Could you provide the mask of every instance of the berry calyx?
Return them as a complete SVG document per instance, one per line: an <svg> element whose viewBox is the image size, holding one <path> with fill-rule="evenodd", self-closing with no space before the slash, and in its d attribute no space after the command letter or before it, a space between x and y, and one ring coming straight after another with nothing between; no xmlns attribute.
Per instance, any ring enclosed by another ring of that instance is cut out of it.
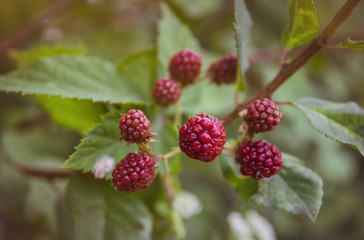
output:
<svg viewBox="0 0 364 240"><path fill-rule="evenodd" d="M278 173L282 167L282 156L280 151L275 145L271 145L270 143L260 140L255 142L251 142L242 146L238 151L235 160L236 158L237 163L241 165L240 171L243 175L252 177L256 179L264 178L268 178Z"/></svg>
<svg viewBox="0 0 364 240"><path fill-rule="evenodd" d="M272 101L266 98L261 100L257 100L248 106L247 112L244 116L244 120L247 122L249 131L256 133L270 131L274 130L275 127L280 124L282 118L282 114L279 110L278 106Z"/></svg>
<svg viewBox="0 0 364 240"><path fill-rule="evenodd" d="M115 168L112 173L112 181L115 186L119 191L128 193L148 188L152 182L154 178L155 174L155 168L154 163L151 157L145 153L141 154L133 153L128 153L120 162L116 164Z"/></svg>
<svg viewBox="0 0 364 240"><path fill-rule="evenodd" d="M154 99L159 105L164 106L168 106L172 105L178 101L180 97L181 93L181 90L177 82L169 78L162 78L157 80L153 88L153 95Z"/></svg>
<svg viewBox="0 0 364 240"><path fill-rule="evenodd" d="M222 57L217 61L212 63L208 69L207 73L210 78L211 82L212 82L218 85L225 84L231 84L236 82L237 72L237 64L238 60L236 55L232 54L227 54Z"/></svg>
<svg viewBox="0 0 364 240"><path fill-rule="evenodd" d="M201 71L202 59L200 55L193 51L188 49L184 49L179 52L173 55L169 62L169 66L168 68L171 78L181 83L182 86L186 86L194 83Z"/></svg>
<svg viewBox="0 0 364 240"><path fill-rule="evenodd" d="M149 129L151 125L151 124L147 117L145 116L143 112L139 110L131 109L124 115L120 118L119 128L120 130L122 139L130 143L140 143L148 141L150 137L151 137L156 134L149 133Z"/></svg>
<svg viewBox="0 0 364 240"><path fill-rule="evenodd" d="M214 161L217 156L221 153L224 145L226 141L226 136L225 129L221 121L217 118L211 115L202 113L190 118L187 123L180 128L179 133L179 145L182 152L186 153L189 157L206 162L210 162Z"/></svg>

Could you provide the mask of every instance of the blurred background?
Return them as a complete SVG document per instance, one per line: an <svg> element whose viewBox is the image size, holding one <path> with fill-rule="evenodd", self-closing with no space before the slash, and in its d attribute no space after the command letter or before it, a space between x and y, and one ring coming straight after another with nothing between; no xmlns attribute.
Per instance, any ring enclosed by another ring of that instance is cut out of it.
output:
<svg viewBox="0 0 364 240"><path fill-rule="evenodd" d="M317 240L348 239L364 239L364 173L364 159L357 151L326 138L314 129L303 114L293 107L283 106L284 120L274 133L268 133L258 137L269 140L283 151L294 155L305 161L306 165L319 174L324 179L324 194L322 207L315 224L306 218L244 202L237 197L234 191L221 175L218 163L208 167L197 161L183 161L183 171L178 175L183 189L197 196L202 207L201 213L184 220L188 239L233 239L230 213L239 212L247 216L246 211L253 209L269 220L275 231L277 239ZM58 44L87 49L88 54L102 57L111 61L117 61L141 50L154 46L157 34L157 22L160 17L159 1L146 0L0 0L0 73L4 74L17 68L10 49L27 50L41 45L52 46ZM57 211L63 211L58 202L67 180L59 180L56 187L43 179L33 178L23 174L5 162L6 158L39 166L59 167L67 158L82 137L80 133L52 122L45 108L34 97L0 92L0 239L64 239L58 230L60 226ZM324 50L308 63L306 67L295 74L275 95L275 99L284 101L297 99L303 96L311 96L338 102L353 101L364 107L364 53L348 50ZM246 0L253 20L252 36L249 53L251 66L247 74L248 92L254 92L273 77L279 69L279 57L282 50L281 34L288 17L285 0ZM234 17L234 0L166 0L164 1L183 22L188 25L204 49L222 55L229 52L236 52L233 27ZM348 38L364 41L364 4L362 1L336 34L331 43L339 43ZM318 18L322 28L342 5L343 0L315 1ZM297 49L289 55L289 59L302 49ZM161 234L154 239L169 239Z"/></svg>

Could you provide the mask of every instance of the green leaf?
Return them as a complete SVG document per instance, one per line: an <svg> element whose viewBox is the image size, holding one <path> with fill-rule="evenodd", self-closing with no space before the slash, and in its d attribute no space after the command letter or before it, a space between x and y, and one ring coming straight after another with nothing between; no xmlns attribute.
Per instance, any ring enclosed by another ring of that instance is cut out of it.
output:
<svg viewBox="0 0 364 240"><path fill-rule="evenodd" d="M245 88L245 84L243 78L244 72L249 68L249 62L247 57L248 45L250 38L251 33L252 21L244 0L235 0L235 19L236 23L234 24L236 37L236 43L239 60L238 74L237 85L237 90L242 92Z"/></svg>
<svg viewBox="0 0 364 240"><path fill-rule="evenodd" d="M116 240L151 239L152 221L152 217L150 213L143 203L139 199L134 196L118 192L111 187L109 183L84 176L71 176L65 195L66 206L74 221L75 239L80 240L99 239Z"/></svg>
<svg viewBox="0 0 364 240"><path fill-rule="evenodd" d="M62 167L64 168L71 169L81 170L84 172L88 172L92 170L95 163L97 159L104 155L109 155L115 159L115 164L123 158L129 152L135 151L136 148L134 144L127 146L124 141L120 141L120 132L118 126L118 119L120 119L120 111L115 111L104 116L101 124L97 125L91 130L87 132L85 138L82 139L80 144L76 147L76 151L72 154ZM109 180L112 177L110 172L106 175Z"/></svg>
<svg viewBox="0 0 364 240"><path fill-rule="evenodd" d="M65 55L49 58L43 58L25 67L0 77L0 91L15 92L21 92L24 94L37 94L54 95L64 97L83 99L90 99L94 101L99 101L115 103L136 102L142 103L140 96L129 87L129 83L119 74L114 64L96 57L84 56L70 56Z"/></svg>
<svg viewBox="0 0 364 240"><path fill-rule="evenodd" d="M66 98L62 98L55 96L50 97L45 95L41 95L37 97L38 102L49 112L52 119L57 123L68 128L78 130L83 132L88 130L93 127L95 123L101 122L101 115L106 113L106 109L102 103L94 102L90 100L81 100Z"/></svg>
<svg viewBox="0 0 364 240"><path fill-rule="evenodd" d="M360 108L355 102L342 103L338 103L312 98L306 97L293 102L297 107L304 112L309 119L312 125L320 132L326 136L335 140L346 144L358 150L364 156L364 109Z"/></svg>
<svg viewBox="0 0 364 240"><path fill-rule="evenodd" d="M236 92L244 92L244 91L246 87L245 81L243 75L240 70L240 66L238 66L237 73L236 89Z"/></svg>
<svg viewBox="0 0 364 240"><path fill-rule="evenodd" d="M26 51L16 51L14 50L10 52L10 56L17 62L18 66L22 67L30 64L38 60L43 57L50 57L62 55L82 55L86 53L86 49L82 46L73 47L69 46L64 46L60 44L57 44L53 46L47 46L43 45L33 49Z"/></svg>
<svg viewBox="0 0 364 240"><path fill-rule="evenodd" d="M360 51L364 52L364 41L359 40L361 41L352 40L349 38L348 38L342 43L341 47L346 48L347 48Z"/></svg>
<svg viewBox="0 0 364 240"><path fill-rule="evenodd" d="M182 49L187 48L195 51L201 53L199 45L197 41L193 35L190 29L179 20L172 12L168 7L168 6L163 3L161 6L162 14L162 18L158 25L158 35L157 44L158 50L157 59L158 63L157 72L157 77L159 78L168 76L168 66L169 60L172 56L174 54Z"/></svg>
<svg viewBox="0 0 364 240"><path fill-rule="evenodd" d="M138 92L140 97L147 102L153 101L152 94L152 90L153 85L156 80L156 48L145 50L131 56L120 62L118 65L120 72L124 74L128 78L129 86L132 87L135 92Z"/></svg>
<svg viewBox="0 0 364 240"><path fill-rule="evenodd" d="M304 166L300 160L288 154L282 154L283 160L283 167L278 174L268 179L263 179L259 180L258 193L254 196L254 200L258 203L266 206L284 210L291 213L307 216L311 221L315 221L322 202L323 190L323 185L322 180L316 173Z"/></svg>
<svg viewBox="0 0 364 240"><path fill-rule="evenodd" d="M251 200L253 196L257 193L258 189L258 181L250 177L245 177L237 174L235 168L233 159L228 157L224 155L223 154L220 160L220 164L222 171L223 175L226 179L234 188L236 192L240 197L246 201L247 201Z"/></svg>
<svg viewBox="0 0 364 240"><path fill-rule="evenodd" d="M216 117L222 116L233 110L234 106L234 102L233 97L226 97L229 96L234 96L235 90L236 90L234 85L224 85L218 86L214 84L210 84L206 81L200 81L195 84L184 89L181 98L182 111L187 114L191 116L204 112L218 116Z"/></svg>
<svg viewBox="0 0 364 240"><path fill-rule="evenodd" d="M320 26L317 20L315 6L313 0L289 0L288 6L289 16L289 21L284 30L282 36L283 42L286 49L289 50L303 45L307 43L315 37L319 30Z"/></svg>

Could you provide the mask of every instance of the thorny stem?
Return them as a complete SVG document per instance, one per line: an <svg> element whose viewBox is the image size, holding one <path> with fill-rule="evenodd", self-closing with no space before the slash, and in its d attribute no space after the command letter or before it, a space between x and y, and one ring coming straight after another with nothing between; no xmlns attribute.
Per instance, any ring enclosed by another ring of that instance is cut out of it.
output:
<svg viewBox="0 0 364 240"><path fill-rule="evenodd" d="M322 45L326 45L327 42L333 35L339 27L350 15L360 0L347 0L344 4L338 11L321 33L309 44L305 50L292 61L281 66L280 70L274 79L272 80L259 91L255 94L243 102L238 105L235 109L224 117L223 120L224 125L227 126L231 124L234 120L238 118L239 111L244 109L248 107L250 103L254 101L265 97L269 97L283 84L296 72L303 66L317 53L322 49Z"/></svg>

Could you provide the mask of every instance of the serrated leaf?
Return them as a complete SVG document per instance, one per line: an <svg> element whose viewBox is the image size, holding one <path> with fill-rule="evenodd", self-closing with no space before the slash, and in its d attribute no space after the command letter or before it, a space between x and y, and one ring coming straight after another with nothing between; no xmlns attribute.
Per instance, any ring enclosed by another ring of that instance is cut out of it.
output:
<svg viewBox="0 0 364 240"><path fill-rule="evenodd" d="M120 62L118 65L119 70L129 79L129 86L133 88L135 92L138 92L141 98L148 102L153 101L152 94L152 90L153 85L156 80L156 48L146 50L142 51L131 56Z"/></svg>
<svg viewBox="0 0 364 240"><path fill-rule="evenodd" d="M350 40L352 39L348 38L342 43L341 47L346 48L347 48L360 51L364 52L364 41L358 40L360 41L354 40Z"/></svg>
<svg viewBox="0 0 364 240"><path fill-rule="evenodd" d="M68 128L78 130L83 132L88 130L94 126L97 123L101 121L101 115L105 114L106 110L103 104L98 102L92 102L91 100L87 100L83 99L81 100L66 98L62 98L55 96L50 97L45 95L40 95L42 96L37 96L37 100L49 113L52 119L57 123Z"/></svg>
<svg viewBox="0 0 364 240"><path fill-rule="evenodd" d="M304 112L309 119L312 125L320 132L326 136L335 140L346 144L358 150L364 156L364 109L360 108L355 102L342 103L338 103L312 98L306 97L293 102L298 108Z"/></svg>
<svg viewBox="0 0 364 240"><path fill-rule="evenodd" d="M142 103L140 96L129 87L129 83L119 74L115 65L109 62L99 58L87 56L69 56L65 55L48 58L43 58L25 67L0 77L0 91L13 92L20 92L24 94L33 94L37 95L41 94L82 99L89 99L95 101L99 101L115 103L136 102Z"/></svg>
<svg viewBox="0 0 364 240"><path fill-rule="evenodd" d="M157 44L158 50L157 59L158 63L157 72L157 77L159 78L168 76L168 66L169 60L172 56L174 54L182 49L187 48L195 51L201 53L199 45L197 41L193 35L190 29L179 20L172 12L166 4L162 3L161 6L162 14L162 18L159 22L158 27L158 35Z"/></svg>
<svg viewBox="0 0 364 240"><path fill-rule="evenodd" d="M314 172L308 168L302 165L302 163L299 159L287 154L282 154L283 160L283 167L278 174L268 179L262 179L258 181L258 193L254 196L254 200L258 203L266 206L284 210L291 213L307 216L311 221L315 221L322 202L323 190L323 186L322 179Z"/></svg>
<svg viewBox="0 0 364 240"><path fill-rule="evenodd" d="M251 200L253 196L257 193L258 189L258 183L259 182L254 179L249 177L245 177L237 174L235 168L233 159L228 157L224 155L223 154L220 160L220 164L222 171L223 174L225 178L234 188L236 192L243 200L247 201Z"/></svg>
<svg viewBox="0 0 364 240"><path fill-rule="evenodd" d="M76 151L72 154L62 167L68 169L82 170L84 172L88 172L92 171L94 165L97 159L104 155L108 155L115 159L115 164L121 160L129 152L135 151L136 147L135 144L127 146L125 142L120 140L120 132L118 126L118 119L120 119L120 111L115 111L104 116L101 124L97 125L91 130L87 132L85 137L82 140L80 144L76 147ZM106 176L108 179L112 177L110 171Z"/></svg>
<svg viewBox="0 0 364 240"><path fill-rule="evenodd" d="M315 37L319 30L320 26L317 20L315 6L313 0L289 0L288 7L289 17L289 21L284 30L282 36L284 46L288 50L301 46L307 43Z"/></svg>
<svg viewBox="0 0 364 240"><path fill-rule="evenodd" d="M38 60L43 57L49 57L63 55L81 55L86 53L86 49L82 46L73 47L71 46L64 46L60 44L57 44L53 46L48 46L42 45L30 50L24 51L16 51L14 50L10 52L10 56L16 61L18 66L22 67L30 64Z"/></svg>
<svg viewBox="0 0 364 240"><path fill-rule="evenodd" d="M129 195L118 192L107 182L84 176L75 176L71 176L65 195L66 206L70 214L74 220L75 239L80 240L98 239L117 240L151 239L152 221L152 216L144 204L134 195Z"/></svg>
<svg viewBox="0 0 364 240"><path fill-rule="evenodd" d="M252 21L244 0L235 0L235 19L236 23L234 24L236 36L236 42L239 61L238 73L237 90L242 92L245 88L245 84L243 78L244 72L249 68L249 62L247 57L248 45L250 38L251 33Z"/></svg>

